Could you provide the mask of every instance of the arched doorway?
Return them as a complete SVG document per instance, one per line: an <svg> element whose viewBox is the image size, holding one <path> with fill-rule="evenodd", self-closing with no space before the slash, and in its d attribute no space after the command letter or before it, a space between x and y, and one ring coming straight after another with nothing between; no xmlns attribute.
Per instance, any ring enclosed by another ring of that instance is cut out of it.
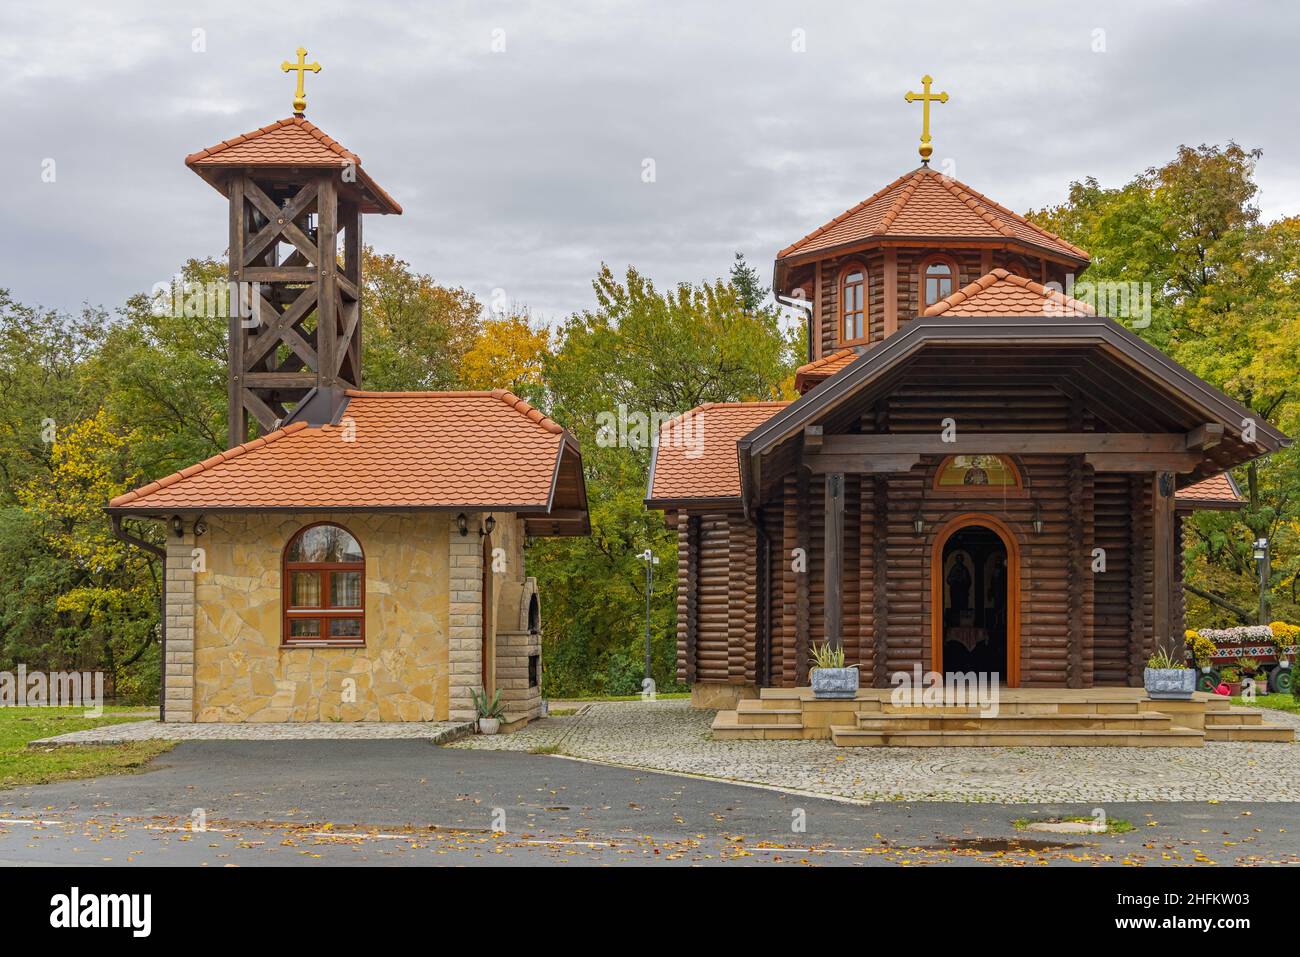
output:
<svg viewBox="0 0 1300 957"><path fill-rule="evenodd" d="M1019 686L1020 628L1019 600L1020 586L1020 556L1018 539L1006 524L992 515L972 513L955 517L940 528L935 537L931 555L931 605L932 669L936 672L997 672L1008 687Z"/></svg>

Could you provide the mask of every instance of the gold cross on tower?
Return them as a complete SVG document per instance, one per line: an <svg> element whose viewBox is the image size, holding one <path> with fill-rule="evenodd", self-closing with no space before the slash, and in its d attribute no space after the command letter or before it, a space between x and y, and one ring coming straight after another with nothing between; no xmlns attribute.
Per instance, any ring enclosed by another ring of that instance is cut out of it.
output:
<svg viewBox="0 0 1300 957"><path fill-rule="evenodd" d="M296 52L298 60L296 64L286 61L282 62L282 71L286 73L293 71L297 71L297 81L293 107L295 115L300 116L304 114L306 106L304 83L305 72L319 73L322 68L318 62L306 63L307 52L305 48L299 47Z"/></svg>
<svg viewBox="0 0 1300 957"><path fill-rule="evenodd" d="M920 100L923 105L923 128L920 143L919 152L924 164L928 164L933 151L930 132L930 105L933 100L945 104L950 96L945 92L931 94L930 89L933 78L928 75L922 76L923 92L919 94L910 91L905 94L905 100L910 103Z"/></svg>

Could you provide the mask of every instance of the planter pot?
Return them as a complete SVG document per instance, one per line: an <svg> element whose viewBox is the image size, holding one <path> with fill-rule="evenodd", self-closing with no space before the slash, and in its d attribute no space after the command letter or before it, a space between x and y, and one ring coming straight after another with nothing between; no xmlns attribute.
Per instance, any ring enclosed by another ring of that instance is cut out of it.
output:
<svg viewBox="0 0 1300 957"><path fill-rule="evenodd" d="M1149 698L1161 700L1190 700L1196 688L1197 671L1190 669L1159 669L1145 668L1144 673L1144 686Z"/></svg>
<svg viewBox="0 0 1300 957"><path fill-rule="evenodd" d="M1230 696L1240 696L1242 687L1241 682L1224 682L1227 688Z"/></svg>
<svg viewBox="0 0 1300 957"><path fill-rule="evenodd" d="M845 668L817 668L811 672L811 685L815 698L844 699L855 699L859 684L859 673L856 667Z"/></svg>
<svg viewBox="0 0 1300 957"><path fill-rule="evenodd" d="M494 735L498 733L500 728L500 720L495 718L489 718L486 717L478 719L478 725L480 733L487 735Z"/></svg>

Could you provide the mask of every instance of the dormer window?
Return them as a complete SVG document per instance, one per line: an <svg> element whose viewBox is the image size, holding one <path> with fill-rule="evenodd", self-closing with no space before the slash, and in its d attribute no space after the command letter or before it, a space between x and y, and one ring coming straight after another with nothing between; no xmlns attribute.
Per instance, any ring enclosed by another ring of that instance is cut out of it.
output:
<svg viewBox="0 0 1300 957"><path fill-rule="evenodd" d="M859 264L854 264L845 268L841 273L839 294L841 321L841 340L846 343L860 341L866 339L866 303L867 273L865 267Z"/></svg>
<svg viewBox="0 0 1300 957"><path fill-rule="evenodd" d="M947 258L935 258L926 261L922 267L920 279L922 300L920 310L923 314L926 309L951 295L955 291L957 273L955 264Z"/></svg>

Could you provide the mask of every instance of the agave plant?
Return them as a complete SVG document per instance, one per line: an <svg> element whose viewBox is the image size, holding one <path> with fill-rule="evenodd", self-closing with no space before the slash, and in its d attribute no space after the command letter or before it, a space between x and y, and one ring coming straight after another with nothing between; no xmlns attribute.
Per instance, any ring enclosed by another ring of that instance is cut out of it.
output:
<svg viewBox="0 0 1300 957"><path fill-rule="evenodd" d="M819 646L814 642L811 647L811 652L813 659L813 670L820 669L836 669L845 667L845 656L842 648L834 648L827 642Z"/></svg>
<svg viewBox="0 0 1300 957"><path fill-rule="evenodd" d="M485 689L472 690L473 700L478 717L501 720L504 716L504 709L500 701L500 691L495 692L493 696L489 701Z"/></svg>
<svg viewBox="0 0 1300 957"><path fill-rule="evenodd" d="M1180 660L1174 658L1168 648L1159 644L1147 662L1147 667L1154 670L1186 669L1186 665Z"/></svg>

